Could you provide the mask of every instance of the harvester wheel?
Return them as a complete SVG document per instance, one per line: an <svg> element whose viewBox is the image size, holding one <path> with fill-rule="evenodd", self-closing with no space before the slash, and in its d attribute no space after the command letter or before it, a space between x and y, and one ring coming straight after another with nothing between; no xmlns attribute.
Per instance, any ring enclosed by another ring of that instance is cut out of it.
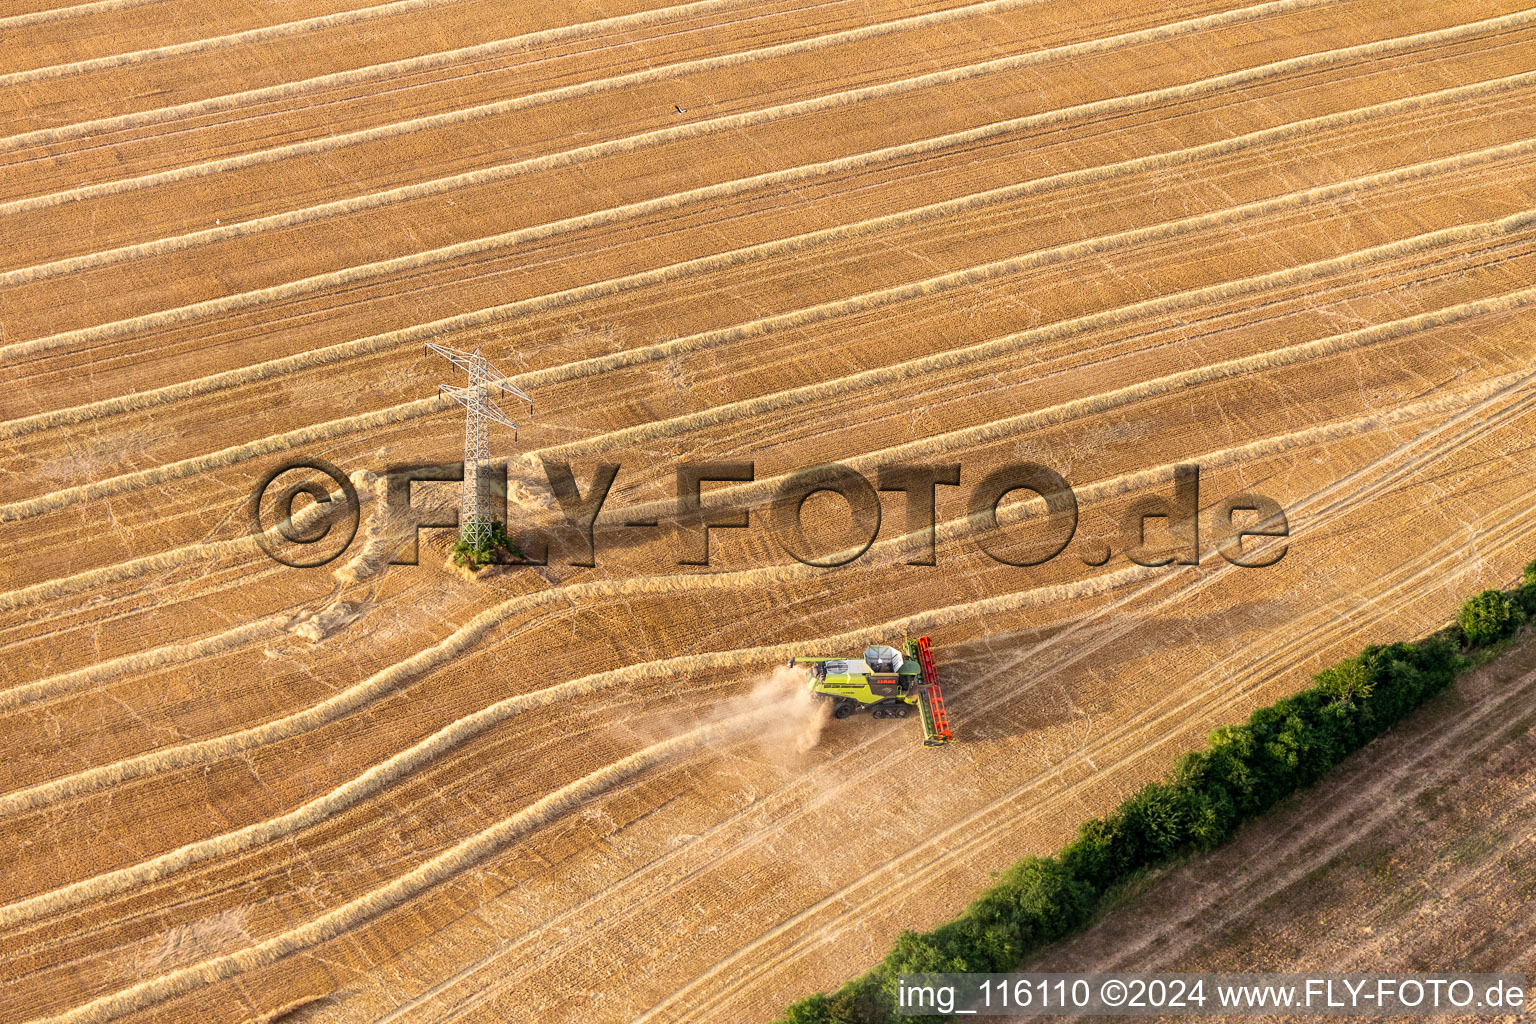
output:
<svg viewBox="0 0 1536 1024"><path fill-rule="evenodd" d="M837 702L833 710L833 717L839 719L843 719L848 717L854 713L854 708L851 702L843 700Z"/></svg>

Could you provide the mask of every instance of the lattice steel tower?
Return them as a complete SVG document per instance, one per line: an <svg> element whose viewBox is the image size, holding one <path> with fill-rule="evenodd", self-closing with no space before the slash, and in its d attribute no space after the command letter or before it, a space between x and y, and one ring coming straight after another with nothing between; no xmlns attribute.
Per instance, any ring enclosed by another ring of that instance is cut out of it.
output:
<svg viewBox="0 0 1536 1024"><path fill-rule="evenodd" d="M426 351L443 356L468 374L468 386L440 385L439 394L445 393L466 408L464 469L461 505L461 539L476 548L488 545L493 522L481 486L481 467L488 459L488 420L494 420L512 428L516 437L516 424L497 408L491 394L491 388L522 398L531 404L531 399L485 359L478 347L471 353L466 353L428 342Z"/></svg>

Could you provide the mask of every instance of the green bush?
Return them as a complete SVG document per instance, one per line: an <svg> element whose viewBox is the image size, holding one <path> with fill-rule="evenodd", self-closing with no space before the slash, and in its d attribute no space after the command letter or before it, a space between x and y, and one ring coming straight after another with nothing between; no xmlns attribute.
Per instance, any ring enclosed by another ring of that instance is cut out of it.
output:
<svg viewBox="0 0 1536 1024"><path fill-rule="evenodd" d="M1475 646L1493 643L1513 633L1524 620L1524 614L1520 605L1505 592L1494 588L1482 592L1467 601L1458 612L1457 621L1469 643Z"/></svg>
<svg viewBox="0 0 1536 1024"><path fill-rule="evenodd" d="M825 994L817 993L791 1006L782 1019L785 1024L819 1024L832 1020L830 1013L832 1006L831 1001Z"/></svg>
<svg viewBox="0 0 1536 1024"><path fill-rule="evenodd" d="M1079 880L1100 890L1105 889L1128 873L1127 845L1123 838L1123 818L1118 814L1105 818L1097 818L1086 821L1079 827L1078 837L1057 853L1057 859Z"/></svg>
<svg viewBox="0 0 1536 1024"><path fill-rule="evenodd" d="M452 549L452 558L456 565L467 566L473 571L477 571L491 561L491 554L488 547L478 547L471 544L468 540L461 538L454 545Z"/></svg>
<svg viewBox="0 0 1536 1024"><path fill-rule="evenodd" d="M1240 825L1321 776L1450 683L1464 664L1451 627L1416 643L1377 644L1318 673L1307 690L1254 711L1247 722L1214 729L1205 749L1181 755L1166 779L1143 786L1110 815L1084 822L1073 840L1051 857L1028 857L1014 865L955 919L926 934L904 932L883 962L830 996L818 994L791 1005L779 1024L872 1024L894 1020L894 991L900 974L933 972L997 972L1013 970L1027 955L1087 924L1113 888L1181 855L1211 849L1232 836ZM1499 591L1488 591L1470 600L1464 610L1477 605L1475 628L1489 622L1502 637L1518 625L1520 610ZM1536 594L1536 565L1526 569L1526 587Z"/></svg>
<svg viewBox="0 0 1536 1024"><path fill-rule="evenodd" d="M492 522L490 535L486 542L477 546L462 538L456 542L452 549L452 559L457 565L469 567L474 572L498 561L497 552L503 551L514 559L522 559L522 552L506 533L503 525L498 519Z"/></svg>
<svg viewBox="0 0 1536 1024"><path fill-rule="evenodd" d="M1528 618L1536 611L1536 561L1532 561L1523 568L1521 585L1515 590L1514 598Z"/></svg>
<svg viewBox="0 0 1536 1024"><path fill-rule="evenodd" d="M1351 703L1358 699L1364 699L1370 696L1373 683L1371 671L1361 656L1346 659L1318 673L1314 680L1317 686L1335 699Z"/></svg>

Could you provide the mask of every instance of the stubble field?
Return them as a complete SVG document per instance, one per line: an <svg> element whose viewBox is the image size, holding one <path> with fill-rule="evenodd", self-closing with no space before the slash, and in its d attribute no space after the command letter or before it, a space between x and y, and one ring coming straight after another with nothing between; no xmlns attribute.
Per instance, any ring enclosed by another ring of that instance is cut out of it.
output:
<svg viewBox="0 0 1536 1024"><path fill-rule="evenodd" d="M1468 592L1511 578L1536 548L1529 456L1536 412L1529 311L1536 289L1536 14L1511 2L992 3L760 2L504 4L410 0L357 9L311 0L272 5L116 0L53 9L33 0L0 17L0 532L0 1019L753 1022L867 967L900 932L950 918L1000 867L1058 844L1216 726L1303 685L1311 672L1364 644L1437 628ZM514 477L512 526L550 521L538 459L623 466L599 523L597 566L499 570L468 580L442 568L451 533L425 534L420 566L391 566L375 477L391 464L462 459L463 411L433 394L453 373L426 342L482 351L536 400L490 438ZM906 566L914 537L894 494L871 552L835 571L796 564L765 527L713 533L710 567L679 566L671 532L624 529L635 508L667 500L684 459L752 459L758 481L733 493L760 502L782 475L819 463L960 462L963 486L939 489L937 566ZM790 714L762 683L791 653L848 654L906 631L934 637L957 742L923 750L915 722L830 722L805 752L774 727ZM1285 506L1292 538L1278 566L1245 571L1208 550L1198 567L1083 562L1137 495L1169 492L1179 462L1200 463L1202 507L1254 490ZM353 549L323 569L284 568L251 541L243 505L266 471L316 455L359 475L365 524ZM963 519L969 486L999 464L1048 464L1077 487L1081 538L1049 564L1013 568L983 554Z"/></svg>

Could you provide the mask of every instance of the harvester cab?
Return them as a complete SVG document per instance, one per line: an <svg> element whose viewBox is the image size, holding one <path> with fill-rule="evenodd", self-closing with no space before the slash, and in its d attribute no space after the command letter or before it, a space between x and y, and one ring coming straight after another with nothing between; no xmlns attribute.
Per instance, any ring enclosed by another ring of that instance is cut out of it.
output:
<svg viewBox="0 0 1536 1024"><path fill-rule="evenodd" d="M904 641L901 649L881 644L867 647L862 658L794 657L788 664L808 671L807 688L817 700L831 700L833 717L841 719L866 709L875 718L905 718L915 706L922 721L925 746L938 746L952 739L929 638L925 636Z"/></svg>

